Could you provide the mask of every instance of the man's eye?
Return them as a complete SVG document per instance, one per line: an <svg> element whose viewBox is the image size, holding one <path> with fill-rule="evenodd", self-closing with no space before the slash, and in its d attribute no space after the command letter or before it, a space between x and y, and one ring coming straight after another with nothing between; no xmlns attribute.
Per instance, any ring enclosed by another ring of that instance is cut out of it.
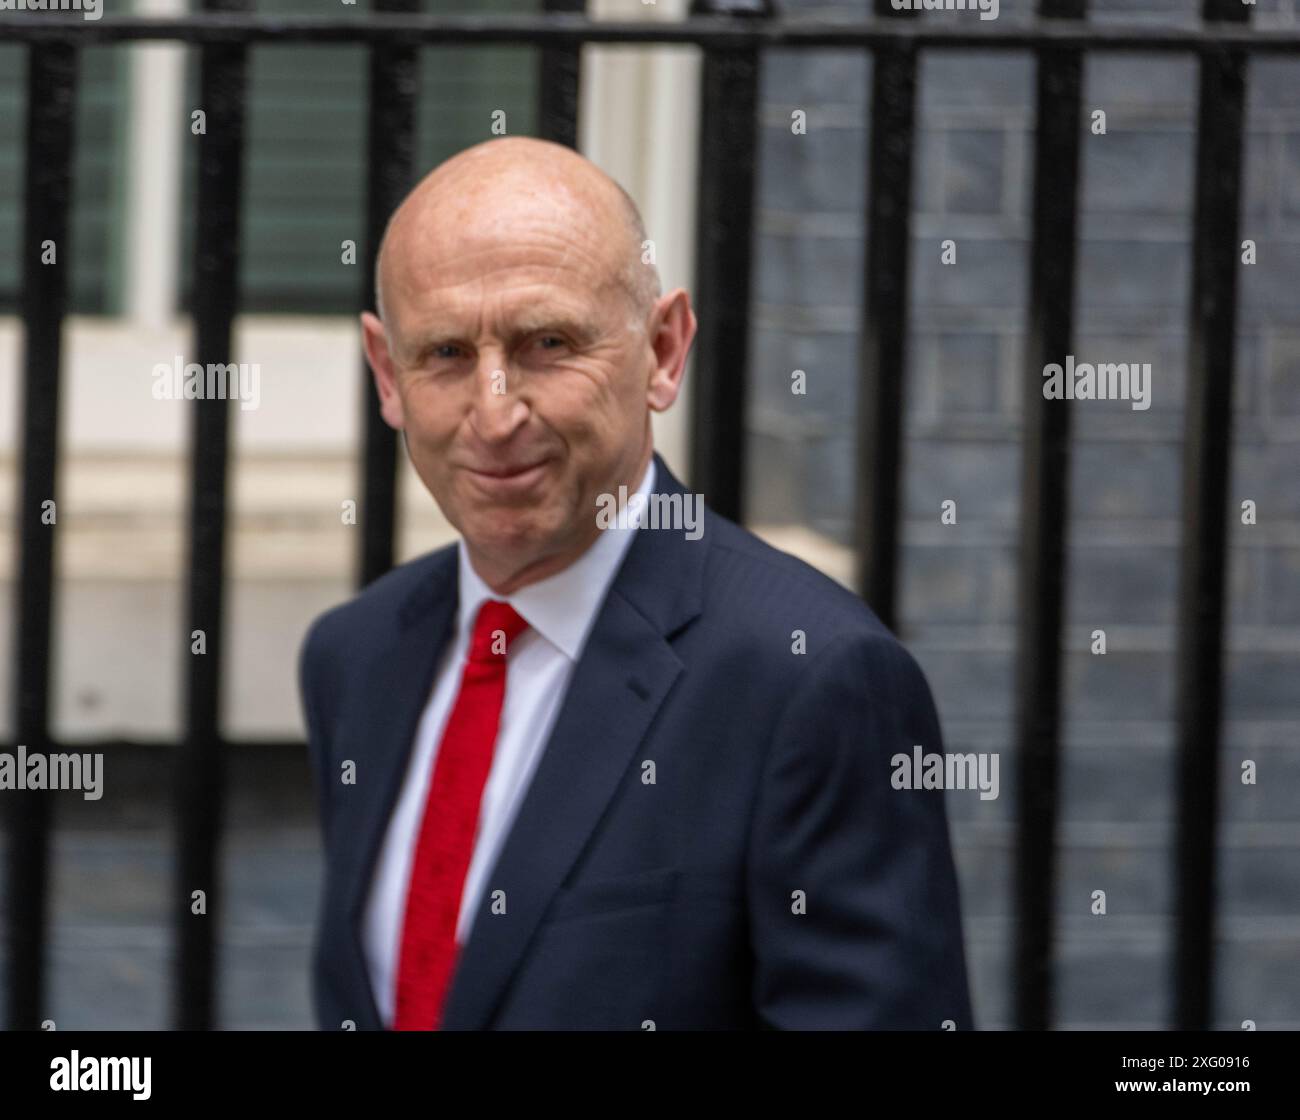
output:
<svg viewBox="0 0 1300 1120"><path fill-rule="evenodd" d="M564 346L566 341L560 336L556 335L545 335L538 338L538 343L545 349L552 349Z"/></svg>
<svg viewBox="0 0 1300 1120"><path fill-rule="evenodd" d="M451 359L458 355L460 348L454 344L444 344L434 348L432 352L432 356L442 359Z"/></svg>

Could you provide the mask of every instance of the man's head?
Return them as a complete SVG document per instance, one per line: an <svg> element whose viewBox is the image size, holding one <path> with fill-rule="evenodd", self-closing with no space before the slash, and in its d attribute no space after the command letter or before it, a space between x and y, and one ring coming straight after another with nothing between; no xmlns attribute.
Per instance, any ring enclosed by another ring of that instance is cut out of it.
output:
<svg viewBox="0 0 1300 1120"><path fill-rule="evenodd" d="M675 401L696 323L684 290L661 295L654 265L643 263L644 228L630 196L590 162L563 146L525 138L503 138L479 144L446 161L419 183L393 215L380 247L376 282L380 315L362 314L363 336L386 422L404 433L414 468L468 547L475 569L501 595L572 564L596 537L597 496L635 485L652 452L650 411L664 411Z"/></svg>

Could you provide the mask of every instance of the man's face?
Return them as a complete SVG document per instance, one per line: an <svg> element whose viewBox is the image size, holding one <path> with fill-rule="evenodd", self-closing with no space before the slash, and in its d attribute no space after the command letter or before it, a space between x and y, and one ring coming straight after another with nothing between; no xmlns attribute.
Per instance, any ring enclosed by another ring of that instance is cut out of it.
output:
<svg viewBox="0 0 1300 1120"><path fill-rule="evenodd" d="M513 569L580 554L596 536L597 495L634 483L650 449L647 391L656 361L643 324L635 321L631 300L615 281L614 262L595 237L578 238L535 216L519 222L502 222L500 233L448 237L444 229L402 249L402 264L386 275L384 324L393 391L386 395L379 379L383 413L390 424L403 429L414 469L473 552L496 564L506 557Z"/></svg>

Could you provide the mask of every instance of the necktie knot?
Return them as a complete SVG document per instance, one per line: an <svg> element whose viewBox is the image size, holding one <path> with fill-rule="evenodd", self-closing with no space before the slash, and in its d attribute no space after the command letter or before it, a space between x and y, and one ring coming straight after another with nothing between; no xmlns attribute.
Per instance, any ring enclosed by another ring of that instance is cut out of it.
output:
<svg viewBox="0 0 1300 1120"><path fill-rule="evenodd" d="M528 624L508 602L487 599L480 608L474 624L469 654L469 661L481 663L505 662L512 641L527 628Z"/></svg>

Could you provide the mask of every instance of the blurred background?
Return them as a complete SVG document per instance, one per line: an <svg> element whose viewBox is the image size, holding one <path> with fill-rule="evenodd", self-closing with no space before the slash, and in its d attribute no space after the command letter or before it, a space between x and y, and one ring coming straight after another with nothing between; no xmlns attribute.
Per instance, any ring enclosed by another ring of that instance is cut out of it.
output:
<svg viewBox="0 0 1300 1120"><path fill-rule="evenodd" d="M190 404L152 399L152 366L192 350L197 155L188 113L199 104L197 47L162 42L81 47L60 410L59 515L51 644L49 736L70 750L107 744L104 799L59 795L50 843L42 1014L63 1029L164 1029L176 1023L174 756L185 732ZM1199 64L1191 53L1089 54L1083 66L1073 351L1080 360L1152 363L1150 411L1115 402L1075 406L1069 486L1050 989L1057 1028L1160 1028L1173 1014L1178 604ZM356 315L365 278L368 47L312 44L249 47L234 359L261 365L261 407L231 414L219 737L227 764L214 966L217 1027L310 1028L308 964L321 865L294 670L307 623L355 590L359 528L341 521L341 502L361 499L365 396ZM1001 797L948 793L978 1027L1015 1027L1016 627L1032 221L1036 71L1032 51L921 51L916 66L895 628L924 667L950 750L1001 752ZM1236 325L1210 1026L1300 1029L1300 269L1300 56L1252 57L1244 112L1240 236L1258 242L1258 264L1240 269ZM857 451L873 66L868 50L773 48L760 54L751 272L745 378L743 519L756 532L858 590ZM697 46L583 47L577 144L640 203L665 285L696 288L702 62ZM23 410L22 224L29 48L0 36L0 274L0 634L14 634ZM536 47L461 45L419 50L414 173L492 134L493 112L504 111L509 134L539 135L540 52ZM430 498L399 456L394 557L397 563L454 539ZM1118 27L1197 27L1201 8L1191 0L1089 0L1088 21ZM691 392L655 431L666 460L692 484ZM601 0L586 6L592 18L675 21L686 16L684 0ZM254 12L374 19L367 3L255 0ZM0 642L0 739L14 743L16 647ZM104 18L185 16L186 0L105 1ZM779 3L787 18L869 15L866 0ZM1297 0L1258 0L1249 13L1257 29L1296 30ZM419 5L419 12L537 13L530 0ZM999 26L1032 20L1031 0L1001 0ZM7 918L2 982L11 996L15 949ZM12 859L0 877L0 907L12 907ZM971 13L934 13L919 18L973 27ZM792 370L808 372L807 396L790 395ZM957 241L958 265L941 265L940 242ZM1107 112L1105 136L1086 127L1094 107ZM1107 655L1090 653L1094 629L1107 631ZM1239 524L1245 499L1257 503L1258 524ZM1258 763L1258 785L1241 784L1245 759ZM1107 891L1106 917L1090 912L1096 889ZM958 502L955 526L939 520L947 499ZM356 241L358 264L340 259L345 240Z"/></svg>

